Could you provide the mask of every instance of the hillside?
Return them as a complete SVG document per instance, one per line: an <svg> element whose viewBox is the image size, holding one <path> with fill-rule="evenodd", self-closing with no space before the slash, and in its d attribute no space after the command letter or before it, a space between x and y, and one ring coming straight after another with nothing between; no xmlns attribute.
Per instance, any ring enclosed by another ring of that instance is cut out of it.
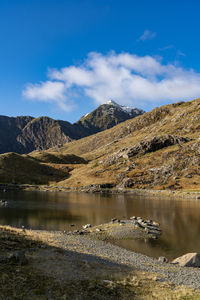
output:
<svg viewBox="0 0 200 300"><path fill-rule="evenodd" d="M22 156L18 154L10 152L12 153L0 154L0 183L4 183L35 184L47 184L53 182L59 181L68 177L69 175L68 168L55 168L55 166L43 164L27 156Z"/></svg>
<svg viewBox="0 0 200 300"><path fill-rule="evenodd" d="M111 101L109 104L102 105L86 116L81 118L78 122L72 124L66 121L54 120L48 117L44 117L34 118L29 116L13 117L0 116L0 153L10 152L14 152L22 154L24 153L28 153L35 150L43 150L55 147L59 147L67 143L87 136L112 127L119 123L143 113L142 110L128 108L128 111L124 111L123 107Z"/></svg>
<svg viewBox="0 0 200 300"><path fill-rule="evenodd" d="M79 187L94 184L102 184L109 183L120 188L127 187L135 188L160 189L179 189L198 190L200 186L200 154L199 150L200 146L199 136L200 120L200 99L188 102L181 102L156 108L149 112L135 118L122 123L110 129L97 134L65 145L59 149L56 153L63 154L72 153L83 156L85 159L91 161L86 165L75 167L70 173L70 177L64 181L60 181L60 185L73 186Z"/></svg>
<svg viewBox="0 0 200 300"><path fill-rule="evenodd" d="M200 190L200 142L199 138L200 120L200 98L189 102L180 102L156 108L149 112L119 124L112 128L82 139L68 143L59 148L55 147L45 151L36 151L29 154L29 158L31 158L38 162L43 163L57 169L69 169L69 175L64 180L56 181L58 186L75 187L80 188L84 186L98 185L121 188L157 189L186 190Z"/></svg>

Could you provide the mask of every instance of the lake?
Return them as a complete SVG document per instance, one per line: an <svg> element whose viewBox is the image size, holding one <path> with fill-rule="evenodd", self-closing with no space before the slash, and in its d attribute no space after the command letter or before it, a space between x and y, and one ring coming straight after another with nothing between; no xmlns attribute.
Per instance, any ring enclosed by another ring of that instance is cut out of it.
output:
<svg viewBox="0 0 200 300"><path fill-rule="evenodd" d="M0 224L20 227L23 225L27 228L35 229L56 230L72 230L79 229L84 225L88 223L96 225L108 222L115 217L121 219L133 216L140 216L146 219L151 219L159 222L162 230L162 235L156 240L131 240L115 241L115 244L153 257L165 256L170 259L179 256L188 252L200 252L200 200L173 200L158 198L151 198L137 197L130 194L122 194L110 195L78 193L50 192L32 192L10 191L4 193L0 191L0 199L8 201L8 207L0 207ZM71 228L71 224L76 225Z"/></svg>

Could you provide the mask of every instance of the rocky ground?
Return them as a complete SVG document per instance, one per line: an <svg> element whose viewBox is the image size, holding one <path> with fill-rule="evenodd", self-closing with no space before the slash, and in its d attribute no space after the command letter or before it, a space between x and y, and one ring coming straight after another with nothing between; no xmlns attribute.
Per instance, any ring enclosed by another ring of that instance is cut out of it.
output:
<svg viewBox="0 0 200 300"><path fill-rule="evenodd" d="M157 239L162 232L157 222L150 220L145 220L140 217L133 216L130 220L120 220L116 218L112 219L111 222L103 224L93 227L89 224L84 225L82 229L66 233L69 234L86 235L93 239L97 239L105 241L125 239Z"/></svg>
<svg viewBox="0 0 200 300"><path fill-rule="evenodd" d="M94 230L98 235L101 231L95 230L98 228L91 229L92 234L84 234L40 231L36 231L0 226L0 299L79 299L83 300L94 299L200 299L199 285L200 279L200 273L199 269L179 267L168 263L162 263L156 260L146 256L126 250L94 237ZM110 224L112 228L118 227L122 228L127 225L118 225L114 222ZM89 230L89 227L83 230Z"/></svg>

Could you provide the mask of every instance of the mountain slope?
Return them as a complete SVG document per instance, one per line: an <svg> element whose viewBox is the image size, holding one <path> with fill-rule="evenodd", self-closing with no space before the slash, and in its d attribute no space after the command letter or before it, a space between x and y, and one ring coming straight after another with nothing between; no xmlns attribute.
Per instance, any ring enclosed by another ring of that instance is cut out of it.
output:
<svg viewBox="0 0 200 300"><path fill-rule="evenodd" d="M76 124L80 126L82 125L87 131L88 129L88 135L92 134L111 128L116 125L127 120L135 117L144 113L144 111L135 108L131 108L124 106L119 105L115 102L111 100L101 105L98 108L82 117Z"/></svg>
<svg viewBox="0 0 200 300"><path fill-rule="evenodd" d="M137 115L143 113L143 111L130 109L130 111L126 112L121 109L120 106L113 102L112 104L108 104L102 105L86 117L81 118L81 120L73 124L66 121L54 120L48 117L43 117L35 118L27 116L12 118L4 116L0 116L0 153L10 152L23 153L28 153L37 150L43 150L55 147L59 147L66 143L79 139L111 127L123 121L136 116Z"/></svg>
<svg viewBox="0 0 200 300"><path fill-rule="evenodd" d="M32 151L35 149L39 150L61 145L72 140L73 134L70 123L66 122L65 121L63 125L56 121L48 117L41 117L34 119L25 126L22 131L18 136L17 139L24 147L23 153L25 152L27 153Z"/></svg>
<svg viewBox="0 0 200 300"><path fill-rule="evenodd" d="M91 163L74 168L71 172L70 176L67 180L60 182L60 185L73 186L79 187L94 184L104 184L109 183L114 186L123 187L155 189L177 189L200 190L200 143L199 139L200 121L200 99L188 102L181 102L156 108L152 111L122 123L110 129L97 134L65 145L58 150L60 154L73 153L77 155L81 155Z"/></svg>
<svg viewBox="0 0 200 300"><path fill-rule="evenodd" d="M29 116L15 117L17 118L12 117L0 116L0 153L8 152L12 151L16 152L23 153L24 147L17 138L19 134L23 131L23 129L27 124L33 120L33 118Z"/></svg>

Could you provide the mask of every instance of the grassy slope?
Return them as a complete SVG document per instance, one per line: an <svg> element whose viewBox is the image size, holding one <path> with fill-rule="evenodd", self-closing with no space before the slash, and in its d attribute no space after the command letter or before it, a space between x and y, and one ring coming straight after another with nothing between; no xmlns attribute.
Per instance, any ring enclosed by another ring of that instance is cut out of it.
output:
<svg viewBox="0 0 200 300"><path fill-rule="evenodd" d="M53 181L58 181L67 177L68 177L68 170L59 170L54 167L50 165L46 165L36 161L31 158L27 156L23 156L10 152L12 153L8 153L0 155L0 183L15 183L42 184L46 184Z"/></svg>
<svg viewBox="0 0 200 300"><path fill-rule="evenodd" d="M81 157L73 154L61 154L56 152L48 151L35 151L31 153L28 155L38 161L46 163L63 164L85 164L88 162Z"/></svg>

